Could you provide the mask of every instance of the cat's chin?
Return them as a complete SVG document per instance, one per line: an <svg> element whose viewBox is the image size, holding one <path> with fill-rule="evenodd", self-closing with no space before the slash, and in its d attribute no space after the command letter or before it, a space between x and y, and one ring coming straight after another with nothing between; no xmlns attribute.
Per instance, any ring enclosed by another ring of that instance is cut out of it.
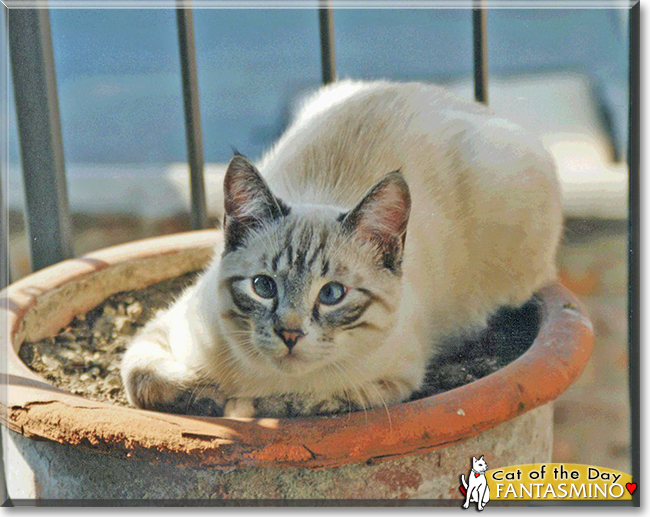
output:
<svg viewBox="0 0 650 517"><path fill-rule="evenodd" d="M272 357L270 360L277 371L285 375L293 377L299 377L312 372L319 367L319 364L309 360L302 356L293 354L286 354L280 357Z"/></svg>

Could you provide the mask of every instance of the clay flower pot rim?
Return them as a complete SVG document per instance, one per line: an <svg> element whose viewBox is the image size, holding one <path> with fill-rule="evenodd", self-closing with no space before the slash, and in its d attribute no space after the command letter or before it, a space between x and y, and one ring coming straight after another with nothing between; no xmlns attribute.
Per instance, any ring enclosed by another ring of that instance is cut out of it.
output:
<svg viewBox="0 0 650 517"><path fill-rule="evenodd" d="M59 296L64 288L91 293L87 302L66 292L68 303L58 303L56 310L61 314L54 329L39 329L50 336L80 313L100 303L91 297L100 287L117 292L125 288L120 285L108 285L101 275L115 267L135 277L142 273L137 266L148 260L170 260L201 251L207 257L222 237L218 230L205 230L134 242L102 250L57 264L26 277L8 287L1 298L8 322L2 341L7 351L7 411L3 412L3 423L13 430L29 436L87 448L123 457L140 458L153 462L172 462L180 465L225 468L256 466L321 468L361 462L373 462L434 450L473 436L555 399L580 375L591 353L593 340L592 327L583 307L567 289L556 283L539 290L542 314L538 337L528 351L504 368L472 383L437 395L385 408L330 417L278 419L230 419L168 414L123 407L91 400L56 389L25 366L16 353L26 327L25 319L33 310L37 317L50 296ZM141 267L148 275L142 285L170 277L165 271L151 272L149 267Z"/></svg>

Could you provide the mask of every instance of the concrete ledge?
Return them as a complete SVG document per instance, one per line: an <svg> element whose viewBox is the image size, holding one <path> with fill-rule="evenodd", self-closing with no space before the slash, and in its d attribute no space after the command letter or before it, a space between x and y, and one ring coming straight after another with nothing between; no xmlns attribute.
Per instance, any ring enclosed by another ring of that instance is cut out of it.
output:
<svg viewBox="0 0 650 517"><path fill-rule="evenodd" d="M105 167L76 165L68 167L68 186L71 209L75 213L95 215L104 214L134 214L146 219L155 219L179 213L190 213L189 172L187 164L178 163L165 166L135 166ZM549 147L556 158L563 192L566 217L614 219L627 219L628 181L627 164L607 164L602 162L592 143L584 139L565 140L548 138ZM222 185L226 164L207 164L205 175L209 216L221 219L223 203ZM10 209L21 210L24 205L21 179L15 171L9 183L8 204Z"/></svg>

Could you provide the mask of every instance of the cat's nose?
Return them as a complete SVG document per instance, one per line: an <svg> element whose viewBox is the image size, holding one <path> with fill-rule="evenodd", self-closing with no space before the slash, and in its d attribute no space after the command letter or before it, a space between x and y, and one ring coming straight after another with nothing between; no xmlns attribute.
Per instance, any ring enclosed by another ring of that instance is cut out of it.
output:
<svg viewBox="0 0 650 517"><path fill-rule="evenodd" d="M290 352L296 344L299 339L305 335L303 331L299 329L286 329L282 328L275 331L281 339L288 348Z"/></svg>

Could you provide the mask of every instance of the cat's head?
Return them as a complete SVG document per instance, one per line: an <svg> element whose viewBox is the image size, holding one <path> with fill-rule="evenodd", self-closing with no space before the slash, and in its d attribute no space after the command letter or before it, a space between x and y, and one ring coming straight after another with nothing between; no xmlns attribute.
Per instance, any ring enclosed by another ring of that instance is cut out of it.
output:
<svg viewBox="0 0 650 517"><path fill-rule="evenodd" d="M274 195L255 167L244 156L236 155L229 165L224 182L225 215L224 220L225 248L220 264L219 287L220 326L236 358L251 367L297 377L329 365L335 382L337 366L363 356L380 345L393 323L401 293L401 267L410 207L410 197L407 185L400 172L390 173L373 186L352 209L346 211L332 207L298 204L290 206Z"/></svg>
<svg viewBox="0 0 650 517"><path fill-rule="evenodd" d="M478 459L476 457L472 457L473 469L476 472L482 473L486 471L487 471L488 467L483 455Z"/></svg>

